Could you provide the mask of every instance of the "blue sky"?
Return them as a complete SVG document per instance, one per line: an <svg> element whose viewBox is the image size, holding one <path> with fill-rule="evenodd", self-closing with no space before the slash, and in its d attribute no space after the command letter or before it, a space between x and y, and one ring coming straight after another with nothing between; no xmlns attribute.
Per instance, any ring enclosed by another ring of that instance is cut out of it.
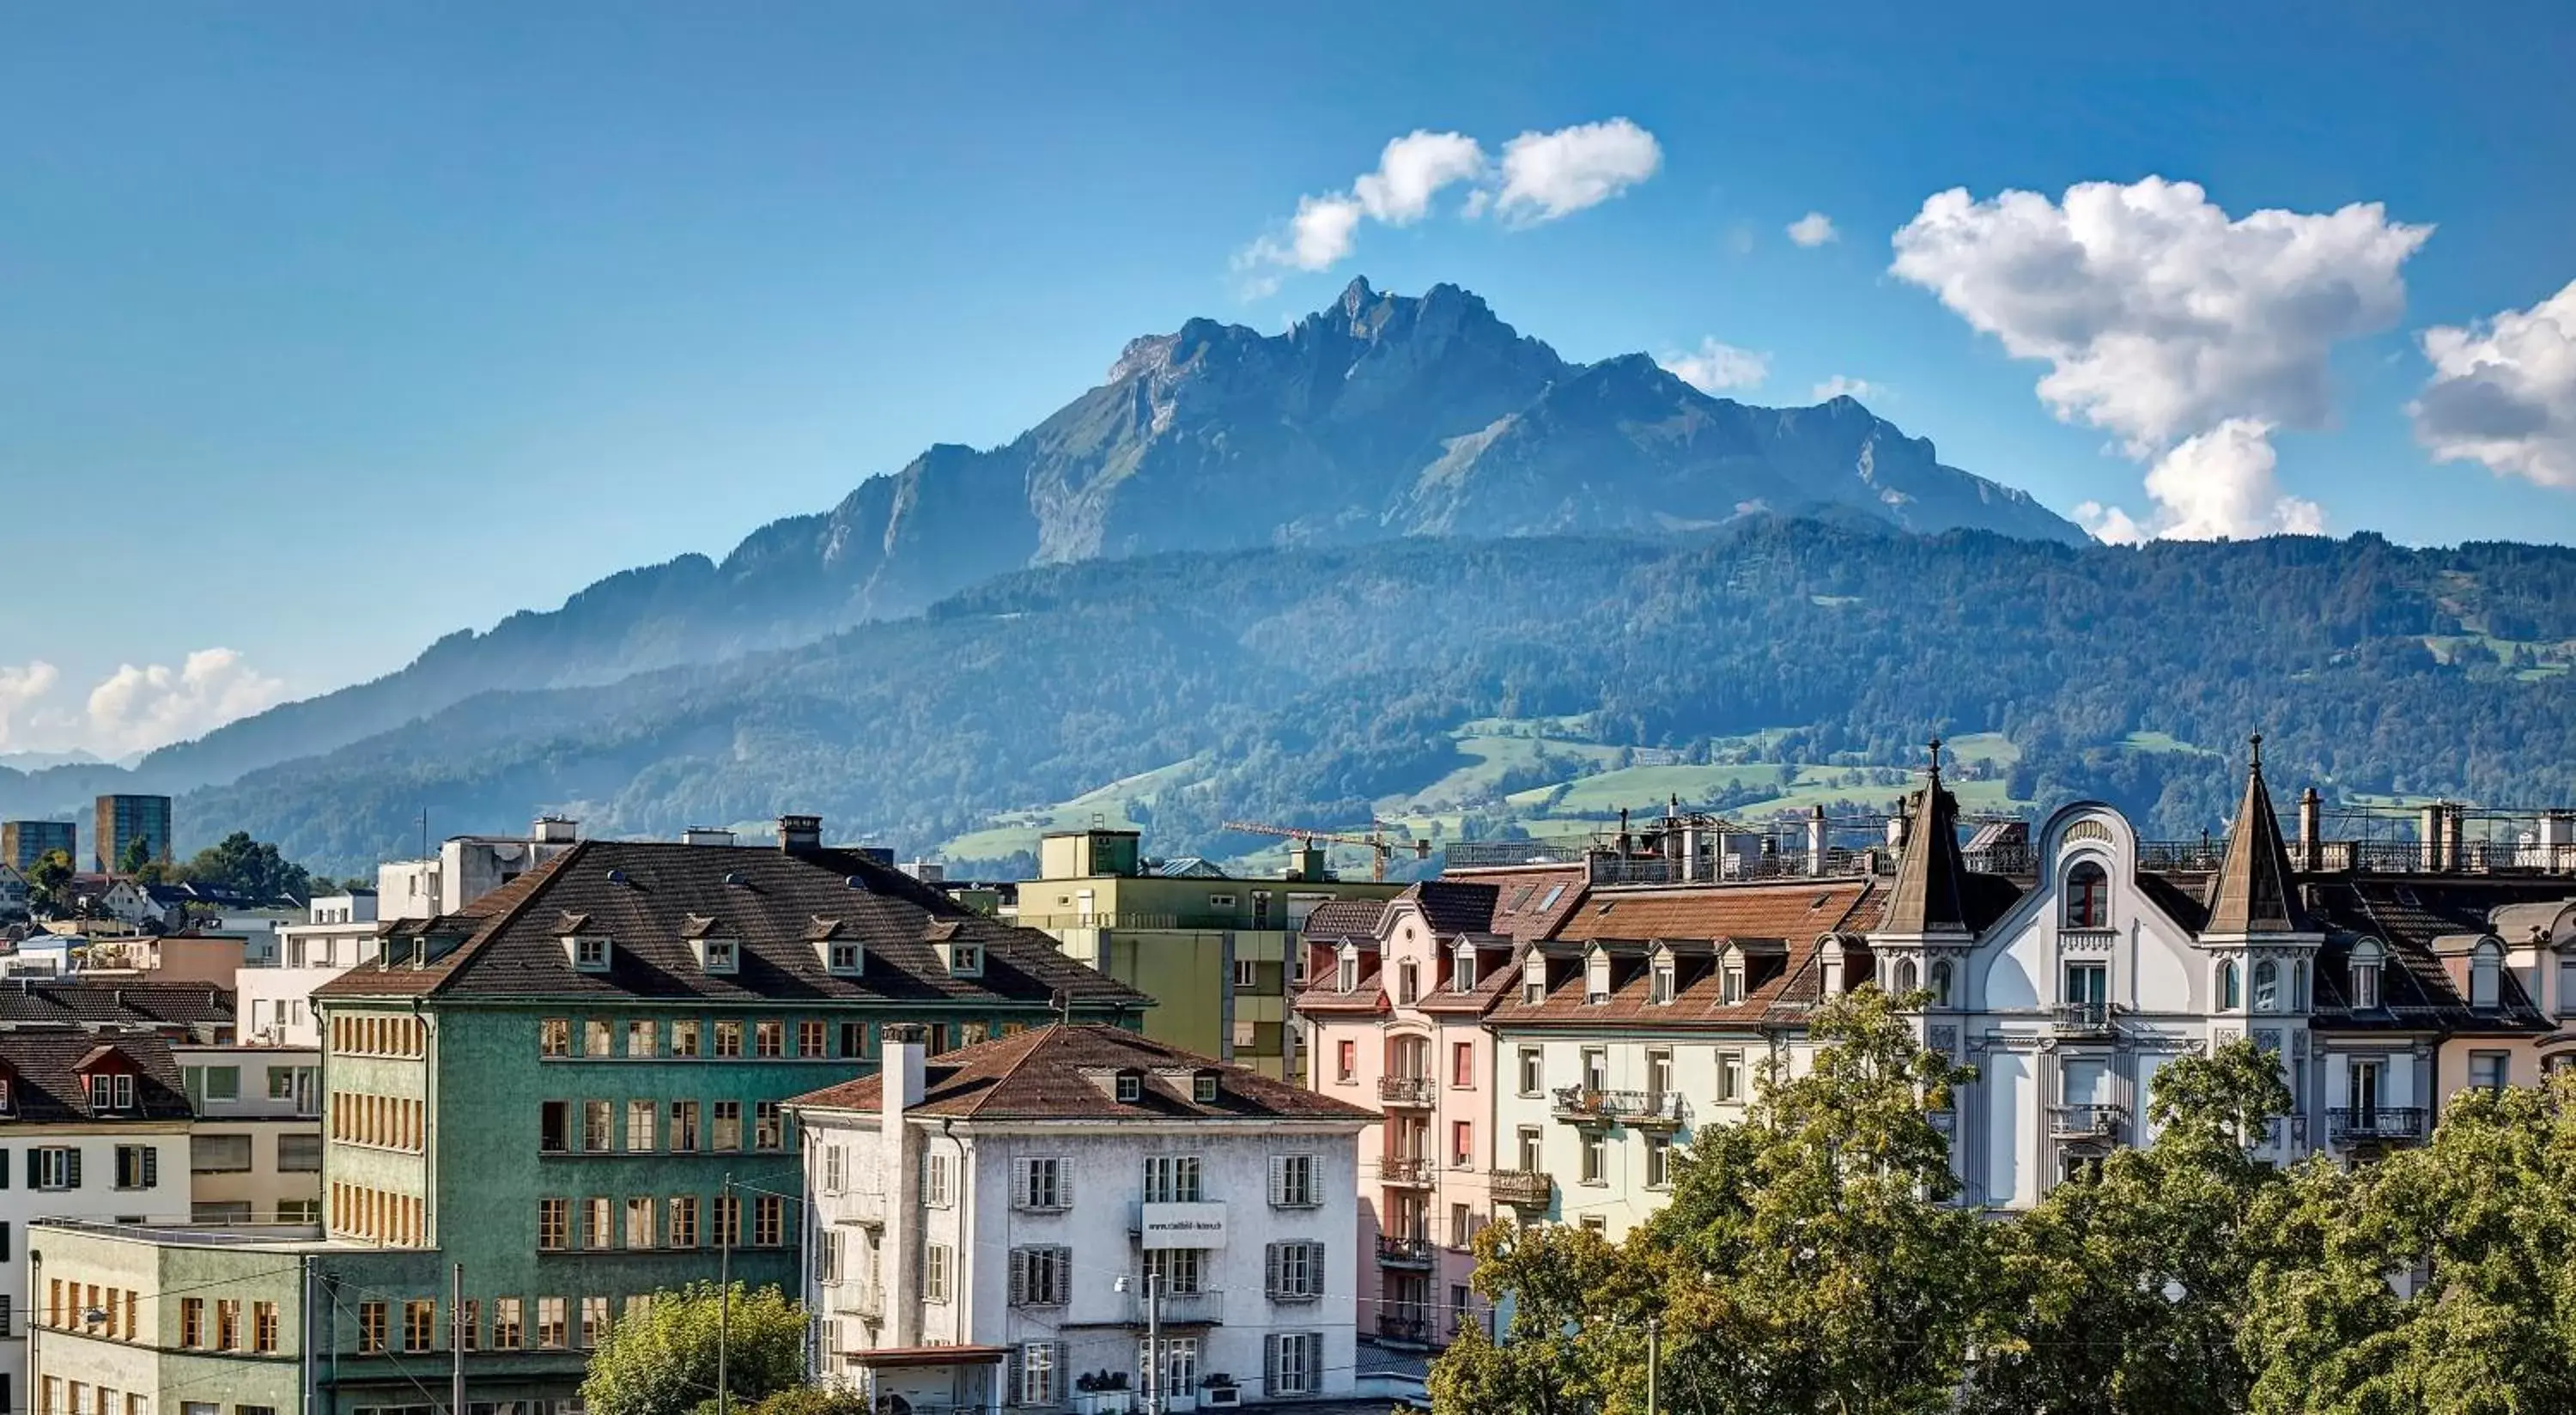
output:
<svg viewBox="0 0 2576 1415"><path fill-rule="evenodd" d="M1624 6L672 6L590 5L13 7L0 18L0 461L31 572L0 628L0 749L145 746L263 702L393 670L436 635L560 599L604 572L731 543L768 519L825 506L934 441L999 442L1096 381L1125 339L1207 313L1274 329L1363 273L1383 289L1457 281L1572 358L1730 346L1763 359L1747 401L1795 404L1837 375L1949 460L2124 533L2184 532L2226 515L2431 541L2576 538L2576 496L2544 415L2568 406L2541 326L2476 323L2540 306L2576 278L2576 13L2562 4L2173 6L2069 26L2056 5ZM2272 330L2315 302L2260 306L2217 345L2166 348L2173 398L2140 400L2120 337L2193 305L2189 255L2138 267L2143 302L2076 336L2084 348L2015 359L2007 343L2062 336L2067 309L2029 306L2002 209L1977 207L1913 275L1893 273L1891 239L1940 191L2038 193L2046 220L2078 183L2195 182L2216 221L2382 203L2378 225L2319 257L2371 263L2358 303L2282 349ZM1653 136L1653 175L1560 220L1465 219L1474 180L1444 189L1413 225L1360 221L1349 257L1320 270L1235 268L1308 197L1347 193L1392 138L1461 133L1489 158L1488 197L1512 138L1618 118ZM2510 363L2517 383L2464 373L2439 438L2409 421L2434 372L2417 340L2437 325L2465 330L2460 370ZM2252 500L2162 504L2143 480L2234 477L2259 459ZM2071 363L2098 386L2044 402L2040 379ZM1837 238L1801 247L1786 228L1817 211ZM2489 459L2436 462L2427 439Z"/></svg>

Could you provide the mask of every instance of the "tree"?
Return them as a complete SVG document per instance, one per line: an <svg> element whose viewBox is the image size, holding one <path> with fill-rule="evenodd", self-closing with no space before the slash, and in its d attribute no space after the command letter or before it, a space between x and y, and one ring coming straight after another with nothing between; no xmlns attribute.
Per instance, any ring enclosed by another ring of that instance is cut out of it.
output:
<svg viewBox="0 0 2576 1415"><path fill-rule="evenodd" d="M30 910L52 916L69 907L68 887L76 871L69 854L61 849L47 852L34 862L24 874L30 889Z"/></svg>
<svg viewBox="0 0 2576 1415"><path fill-rule="evenodd" d="M252 899L309 898L316 883L303 867L285 859L274 844L256 841L246 831L234 831L212 846L200 851L180 868L180 878L199 885L223 889Z"/></svg>
<svg viewBox="0 0 2576 1415"><path fill-rule="evenodd" d="M2029 1214L1990 1230L1997 1276L1994 1297L2002 1332L1971 1371L1961 1408L1977 1412L2099 1412L2103 1415L2187 1415L2243 1409L2253 1375L2236 1350L2235 1335L2246 1317L2253 1266L2263 1247L2266 1202L2284 1181L2251 1150L2293 1102L2274 1056L2240 1040L2206 1058L2186 1055L2167 1063L2155 1076L2148 1117L2160 1128L2151 1146L2113 1151L2096 1170L2060 1184Z"/></svg>
<svg viewBox="0 0 2576 1415"><path fill-rule="evenodd" d="M589 1360L581 1391L585 1407L596 1415L688 1415L717 1391L719 1309L725 1294L712 1282L656 1293L642 1314L613 1322ZM731 1290L727 1329L726 1386L737 1409L800 1385L807 1314L773 1286L752 1291L737 1283Z"/></svg>
<svg viewBox="0 0 2576 1415"><path fill-rule="evenodd" d="M863 1397L849 1391L831 1387L800 1386L781 1391L761 1399L748 1408L744 1415L872 1415L870 1403Z"/></svg>
<svg viewBox="0 0 2576 1415"><path fill-rule="evenodd" d="M2317 1167L2289 1185L2266 1216L2277 1235L2276 1251L2258 1267L2240 1349L2260 1370L2249 1406L2260 1415L2372 1415L2400 1411L2447 1415L2507 1415L2576 1409L2576 1073L2561 1072L2549 1087L2467 1092L2456 1098L2427 1144L2346 1173Z"/></svg>
<svg viewBox="0 0 2576 1415"><path fill-rule="evenodd" d="M1633 1248L1614 1247L1598 1234L1573 1226L1523 1228L1496 1223L1477 1235L1474 1285L1480 1294L1510 1310L1509 1324L1499 1344L1481 1326L1467 1325L1432 1367L1428 1386L1436 1412L1530 1412L1534 1415L1562 1415L1628 1408L1617 1400L1622 1365L1643 1369L1643 1320L1654 1307L1654 1274Z"/></svg>
<svg viewBox="0 0 2576 1415"><path fill-rule="evenodd" d="M116 865L116 873L130 877L138 877L155 862L148 841L138 836L128 840L120 852Z"/></svg>

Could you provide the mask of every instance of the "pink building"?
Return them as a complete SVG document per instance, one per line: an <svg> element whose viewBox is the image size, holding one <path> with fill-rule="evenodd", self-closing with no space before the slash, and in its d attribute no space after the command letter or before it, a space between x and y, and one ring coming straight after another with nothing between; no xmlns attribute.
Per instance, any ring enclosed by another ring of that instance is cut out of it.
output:
<svg viewBox="0 0 2576 1415"><path fill-rule="evenodd" d="M1307 922L1308 985L1298 999L1316 1091L1384 1113L1375 1155L1363 1154L1360 1173L1361 1333L1398 1346L1444 1346L1458 1321L1482 1319L1469 1287L1472 1236L1492 1218L1494 1042L1482 1019L1515 983L1519 945L1547 935L1581 899L1584 874L1578 866L1473 871L1416 885L1389 901L1338 901L1321 906Z"/></svg>

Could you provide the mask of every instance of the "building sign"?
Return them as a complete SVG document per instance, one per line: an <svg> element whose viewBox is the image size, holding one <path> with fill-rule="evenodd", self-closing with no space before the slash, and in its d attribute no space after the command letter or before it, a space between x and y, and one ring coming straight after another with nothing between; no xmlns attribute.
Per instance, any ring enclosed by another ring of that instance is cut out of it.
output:
<svg viewBox="0 0 2576 1415"><path fill-rule="evenodd" d="M1146 1203L1141 1206L1141 1244L1146 1249L1217 1249L1225 1246L1226 1224L1226 1205L1220 1202L1193 1203Z"/></svg>

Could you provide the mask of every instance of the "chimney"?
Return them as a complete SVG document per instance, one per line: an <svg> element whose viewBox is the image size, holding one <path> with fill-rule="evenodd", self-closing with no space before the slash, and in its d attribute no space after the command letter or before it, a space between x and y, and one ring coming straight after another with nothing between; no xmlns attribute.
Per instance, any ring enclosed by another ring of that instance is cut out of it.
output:
<svg viewBox="0 0 2576 1415"><path fill-rule="evenodd" d="M2439 872L2444 858L2442 842L2445 811L2441 803L2431 803L2419 808L2419 823L2421 867L2425 872Z"/></svg>
<svg viewBox="0 0 2576 1415"><path fill-rule="evenodd" d="M882 1030L880 1080L880 1145L889 1215L919 1213L924 1144L942 1142L907 1124L907 1112L922 1101L925 1085L925 1028L919 1024L886 1024ZM885 1226L882 1257L889 1291L916 1292L923 1241L916 1226L897 1219ZM887 1302L887 1344L907 1346L918 1344L918 1303L906 1301ZM951 1184L961 1183L963 1175L952 1173Z"/></svg>
<svg viewBox="0 0 2576 1415"><path fill-rule="evenodd" d="M1901 804L1899 810L1888 818L1885 833L1886 843L1893 852L1901 852L1907 842L1908 821Z"/></svg>
<svg viewBox="0 0 2576 1415"><path fill-rule="evenodd" d="M2536 863L2544 872L2557 873L2576 870L2576 813L2565 810L2549 810L2542 813L2537 824L2535 842L2538 848Z"/></svg>
<svg viewBox="0 0 2576 1415"><path fill-rule="evenodd" d="M1680 836L1681 850L1679 877L1685 883L1698 879L1700 848L1700 824L1695 816L1684 823Z"/></svg>
<svg viewBox="0 0 2576 1415"><path fill-rule="evenodd" d="M821 817L812 815L781 815L777 820L777 832L780 849L789 854L815 851L821 849Z"/></svg>
<svg viewBox="0 0 2576 1415"><path fill-rule="evenodd" d="M2310 785L2301 792L2298 810L2299 866L2303 871L2316 872L2322 868L2321 813L2321 798L2317 789Z"/></svg>
<svg viewBox="0 0 2576 1415"><path fill-rule="evenodd" d="M1806 829L1807 839L1808 871L1813 876L1822 876L1826 869L1828 846L1827 820L1822 803L1811 806Z"/></svg>
<svg viewBox="0 0 2576 1415"><path fill-rule="evenodd" d="M531 839L541 843L572 843L577 837L577 822L573 819L551 815L538 817L531 827Z"/></svg>
<svg viewBox="0 0 2576 1415"><path fill-rule="evenodd" d="M731 829L699 826L692 826L685 829L681 838L683 844L698 846L733 846L736 842L736 834Z"/></svg>
<svg viewBox="0 0 2576 1415"><path fill-rule="evenodd" d="M2460 803L2444 803L2444 870L2452 872L2464 871L2468 864L2465 836L2465 805Z"/></svg>

